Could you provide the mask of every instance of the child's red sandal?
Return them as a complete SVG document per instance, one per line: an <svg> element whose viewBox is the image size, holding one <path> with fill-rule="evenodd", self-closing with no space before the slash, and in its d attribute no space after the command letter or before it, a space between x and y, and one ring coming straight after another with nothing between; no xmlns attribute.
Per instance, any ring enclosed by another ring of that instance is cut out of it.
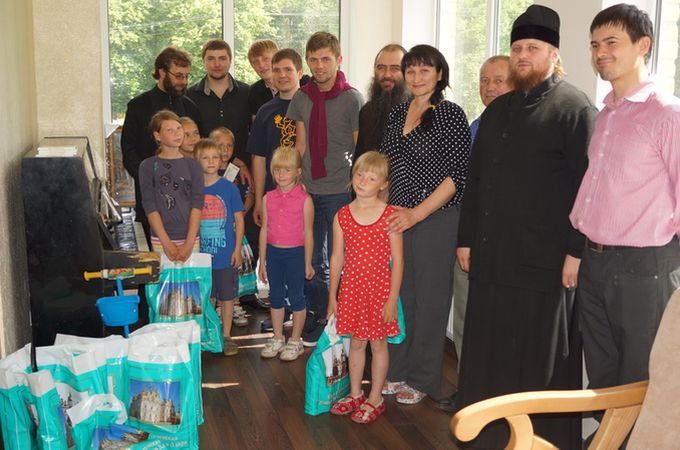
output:
<svg viewBox="0 0 680 450"><path fill-rule="evenodd" d="M349 395L338 401L332 406L330 412L335 415L345 415L358 410L361 406L367 399L363 393L358 397L353 397Z"/></svg>
<svg viewBox="0 0 680 450"><path fill-rule="evenodd" d="M374 422L386 409L384 400L375 406L367 401L352 414L351 418L354 422L362 424L368 424Z"/></svg>

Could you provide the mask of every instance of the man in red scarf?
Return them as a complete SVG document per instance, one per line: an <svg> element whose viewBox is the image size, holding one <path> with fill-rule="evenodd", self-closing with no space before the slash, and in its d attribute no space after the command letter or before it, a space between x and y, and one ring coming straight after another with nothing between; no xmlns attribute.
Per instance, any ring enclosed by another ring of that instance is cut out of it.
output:
<svg viewBox="0 0 680 450"><path fill-rule="evenodd" d="M339 40L328 32L317 32L312 35L306 44L306 60L314 80L299 89L291 101L286 116L296 122L296 148L302 154L303 164L302 180L313 201L315 210L314 223L314 244L313 265L316 272L315 278L308 283L305 289L308 317L303 340L307 345L315 345L322 326L317 322L325 319L328 296L329 258L332 247L332 221L337 211L351 200L348 190L351 162L357 140L359 124L359 112L363 104L363 96L348 84L343 73L339 68L342 61Z"/></svg>

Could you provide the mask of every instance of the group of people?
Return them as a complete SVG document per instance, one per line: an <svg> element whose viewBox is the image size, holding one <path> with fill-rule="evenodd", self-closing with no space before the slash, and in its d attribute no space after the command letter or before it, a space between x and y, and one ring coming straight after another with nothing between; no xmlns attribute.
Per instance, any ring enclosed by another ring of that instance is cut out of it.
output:
<svg viewBox="0 0 680 450"><path fill-rule="evenodd" d="M270 281L273 334L261 356L293 360L303 353L303 342L313 343L325 320L335 314L338 334L350 334L350 394L331 407L334 414L349 414L356 423L371 423L385 410L384 395L395 395L397 403L414 404L429 396L437 407L452 412L485 398L518 391L581 387L581 336L590 386L603 387L646 379L648 355L665 305L680 277L680 223L680 100L659 90L646 70L654 37L649 15L634 6L621 4L606 8L595 17L590 28L592 66L613 88L599 114L587 95L565 81L560 55L560 18L554 10L540 5L532 5L512 23L510 56L492 56L480 69L480 97L487 109L469 125L463 109L443 97L449 82L449 65L437 48L420 44L408 50L396 44L387 45L377 55L367 104L339 69L343 59L337 37L323 31L313 34L304 55L312 76L302 88L302 58L294 51L255 42L248 57L261 80L249 88L228 75L232 52L224 41L209 41L202 50L207 76L187 90L190 62L182 51L166 48L156 61L157 86L129 102L123 133L124 164L142 188L140 215L148 217L153 242L171 259L185 259L196 245L201 215L214 217L215 201L207 202L220 165L231 161L218 142L202 140L195 145L191 164L179 148L221 126L233 131L234 164L253 193L252 223L259 226L260 277ZM454 339L459 359L459 391L448 397L440 389L447 321L453 297L455 307ZM539 419L536 431L562 448L580 448L578 416ZM233 268L239 260L244 211L239 198L216 195L235 213L232 242L225 265ZM494 422L471 445L477 448L502 448L509 437L506 425ZM153 135L145 128L156 111L164 109L192 119L194 124L185 137L179 117L152 122ZM406 338L401 344L386 344L386 337L400 333L396 302L402 302ZM368 341L372 350L370 391L366 397L361 388ZM286 342L282 330L286 307L293 312L293 336Z"/></svg>

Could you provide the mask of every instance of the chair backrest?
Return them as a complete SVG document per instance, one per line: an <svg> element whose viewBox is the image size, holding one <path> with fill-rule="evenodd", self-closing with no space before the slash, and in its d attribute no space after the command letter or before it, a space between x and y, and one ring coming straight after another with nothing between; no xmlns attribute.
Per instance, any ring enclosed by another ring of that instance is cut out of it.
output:
<svg viewBox="0 0 680 450"><path fill-rule="evenodd" d="M651 351L649 366L649 372L650 376L648 389L639 415L630 437L627 449L674 449L680 447L680 288L672 294L664 313Z"/></svg>

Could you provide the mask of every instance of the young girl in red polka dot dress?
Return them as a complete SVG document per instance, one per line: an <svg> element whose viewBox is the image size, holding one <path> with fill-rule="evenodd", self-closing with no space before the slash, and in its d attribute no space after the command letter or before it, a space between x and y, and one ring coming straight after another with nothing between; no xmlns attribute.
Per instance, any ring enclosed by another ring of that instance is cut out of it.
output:
<svg viewBox="0 0 680 450"><path fill-rule="evenodd" d="M331 413L339 415L352 414L351 419L358 423L371 423L385 411L385 405L381 392L386 376L389 359L386 337L396 335L400 332L397 320L397 301L403 273L403 252L402 235L388 232L386 218L397 209L386 202L389 173L389 161L386 155L370 150L358 159L352 169L352 184L356 197L350 204L339 210L334 219L333 228L333 250L330 262L330 281L328 315L336 313L338 335L351 335L349 365L351 394L332 405ZM361 385L365 363L367 342L370 342L372 354L372 371L371 390L367 398L363 393Z"/></svg>

